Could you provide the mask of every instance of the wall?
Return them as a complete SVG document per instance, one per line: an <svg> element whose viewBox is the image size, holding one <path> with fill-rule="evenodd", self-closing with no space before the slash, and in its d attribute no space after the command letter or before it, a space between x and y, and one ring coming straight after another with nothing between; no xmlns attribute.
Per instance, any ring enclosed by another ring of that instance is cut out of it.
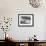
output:
<svg viewBox="0 0 46 46"><path fill-rule="evenodd" d="M46 15L46 10L45 6L38 8L32 8L30 5L28 0L0 0L0 18L5 16L8 17L12 17L13 19L12 25L10 31L7 32L9 33L18 40L26 40L30 38L28 37L32 37L35 33L37 35L37 39L42 40L46 40L45 35L46 34L45 31L46 27L45 29L45 16L43 15ZM18 27L18 14L34 14L34 27ZM1 34L3 33L4 35L3 31L0 31L0 35L3 35ZM0 37L1 40L2 38L5 39L1 36Z"/></svg>

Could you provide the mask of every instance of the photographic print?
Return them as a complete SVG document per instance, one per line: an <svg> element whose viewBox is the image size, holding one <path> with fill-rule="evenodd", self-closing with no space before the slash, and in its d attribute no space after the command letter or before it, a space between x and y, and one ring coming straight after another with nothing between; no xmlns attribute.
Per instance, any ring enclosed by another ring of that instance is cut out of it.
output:
<svg viewBox="0 0 46 46"><path fill-rule="evenodd" d="M18 26L21 27L30 27L34 26L34 15L32 14L18 14Z"/></svg>

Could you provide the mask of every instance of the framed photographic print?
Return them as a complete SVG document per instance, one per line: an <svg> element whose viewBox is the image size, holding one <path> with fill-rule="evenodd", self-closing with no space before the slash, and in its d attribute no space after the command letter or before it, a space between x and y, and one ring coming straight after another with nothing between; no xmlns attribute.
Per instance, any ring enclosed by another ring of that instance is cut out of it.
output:
<svg viewBox="0 0 46 46"><path fill-rule="evenodd" d="M34 25L34 14L18 14L18 26L21 27L33 27Z"/></svg>

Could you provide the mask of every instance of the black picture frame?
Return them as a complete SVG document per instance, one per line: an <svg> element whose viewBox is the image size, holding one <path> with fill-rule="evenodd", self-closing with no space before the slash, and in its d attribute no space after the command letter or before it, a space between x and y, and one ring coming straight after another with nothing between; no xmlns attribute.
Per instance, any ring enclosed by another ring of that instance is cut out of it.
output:
<svg viewBox="0 0 46 46"><path fill-rule="evenodd" d="M18 14L18 27L33 27L34 25L34 14Z"/></svg>

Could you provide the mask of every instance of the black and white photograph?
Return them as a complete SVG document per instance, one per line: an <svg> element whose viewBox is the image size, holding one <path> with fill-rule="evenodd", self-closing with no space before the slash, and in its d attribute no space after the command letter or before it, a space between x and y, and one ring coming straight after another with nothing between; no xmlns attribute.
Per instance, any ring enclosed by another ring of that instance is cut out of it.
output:
<svg viewBox="0 0 46 46"><path fill-rule="evenodd" d="M23 27L30 27L34 26L34 15L32 14L18 14L18 26Z"/></svg>

